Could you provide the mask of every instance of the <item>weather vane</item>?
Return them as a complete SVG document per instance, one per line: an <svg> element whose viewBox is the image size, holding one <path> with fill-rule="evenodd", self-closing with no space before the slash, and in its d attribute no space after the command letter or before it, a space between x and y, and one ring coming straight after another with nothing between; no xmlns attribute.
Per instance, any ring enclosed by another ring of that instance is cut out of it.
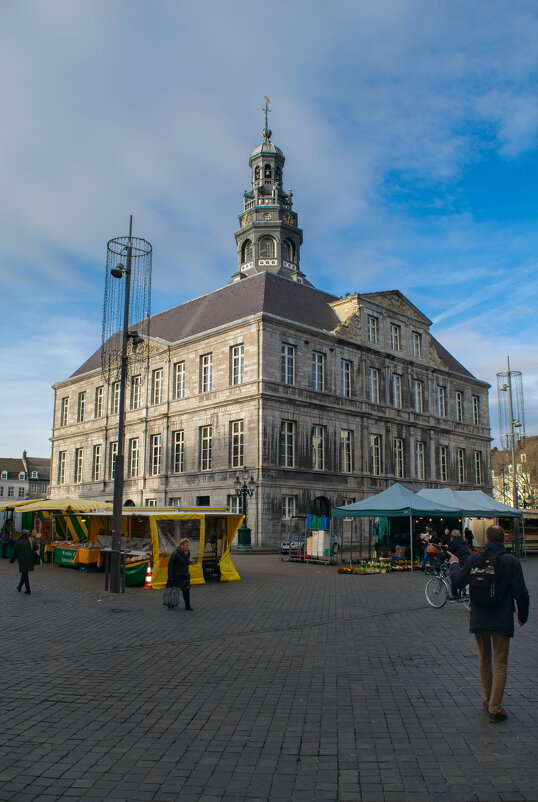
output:
<svg viewBox="0 0 538 802"><path fill-rule="evenodd" d="M275 113L270 107L270 101L268 97L264 96L266 102L264 107L258 107L258 110L264 112L265 116L265 127L262 133L263 136L266 141L270 139L272 133L268 126L268 113Z"/></svg>

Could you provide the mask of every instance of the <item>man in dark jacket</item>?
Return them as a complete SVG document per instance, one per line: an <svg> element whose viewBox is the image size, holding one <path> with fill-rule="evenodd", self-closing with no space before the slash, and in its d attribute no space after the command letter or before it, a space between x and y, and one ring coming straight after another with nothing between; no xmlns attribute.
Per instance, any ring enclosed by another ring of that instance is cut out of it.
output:
<svg viewBox="0 0 538 802"><path fill-rule="evenodd" d="M470 632L474 634L478 645L480 674L484 692L483 702L489 711L489 722L495 723L505 720L508 715L501 705L506 681L509 646L510 639L514 634L514 600L517 604L518 624L522 627L528 619L529 605L529 594L526 587L521 566L518 560L506 551L504 544L504 530L499 526L490 526L486 531L486 551L491 550L502 564L502 568L506 581L506 593L497 606L479 606L471 601ZM460 589L469 583L471 571L479 556L479 552L470 556L461 569L457 556L452 555L450 561L451 577L454 585Z"/></svg>
<svg viewBox="0 0 538 802"><path fill-rule="evenodd" d="M19 564L20 581L16 589L20 592L24 584L25 587L25 594L31 594L28 573L33 570L34 562L34 551L37 551L37 546L29 536L28 530L22 530L21 535L14 545L13 553L9 563L13 564L17 559Z"/></svg>

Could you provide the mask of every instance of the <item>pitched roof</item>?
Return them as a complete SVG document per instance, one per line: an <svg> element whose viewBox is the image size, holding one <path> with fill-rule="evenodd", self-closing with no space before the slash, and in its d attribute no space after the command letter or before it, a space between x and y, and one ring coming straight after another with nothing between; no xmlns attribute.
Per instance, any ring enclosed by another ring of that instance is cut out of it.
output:
<svg viewBox="0 0 538 802"><path fill-rule="evenodd" d="M431 341L437 354L448 369L463 376L475 378L472 374L453 357L430 333Z"/></svg>

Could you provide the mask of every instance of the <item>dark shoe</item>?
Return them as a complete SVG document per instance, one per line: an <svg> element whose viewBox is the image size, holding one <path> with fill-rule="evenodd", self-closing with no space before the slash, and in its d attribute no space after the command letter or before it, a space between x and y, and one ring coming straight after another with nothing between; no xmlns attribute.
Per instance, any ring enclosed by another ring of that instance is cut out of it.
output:
<svg viewBox="0 0 538 802"><path fill-rule="evenodd" d="M507 719L507 713L504 709L500 708L502 709L497 713L493 714L490 713L489 720L490 723L497 723L503 721Z"/></svg>
<svg viewBox="0 0 538 802"><path fill-rule="evenodd" d="M19 592L21 592L22 588L21 586L17 586L18 593Z"/></svg>
<svg viewBox="0 0 538 802"><path fill-rule="evenodd" d="M23 592L27 595L31 594L31 591L30 590L26 590Z"/></svg>
<svg viewBox="0 0 538 802"><path fill-rule="evenodd" d="M190 606L186 606L188 607L185 607L185 610L189 611L193 611L195 609Z"/></svg>

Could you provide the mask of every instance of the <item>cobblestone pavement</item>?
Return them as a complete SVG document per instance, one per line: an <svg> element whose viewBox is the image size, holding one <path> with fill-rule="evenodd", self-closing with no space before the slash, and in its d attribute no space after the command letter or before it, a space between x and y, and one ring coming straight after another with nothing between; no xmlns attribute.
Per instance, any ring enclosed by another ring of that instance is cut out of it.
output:
<svg viewBox="0 0 538 802"><path fill-rule="evenodd" d="M191 590L194 613L162 608L162 592L130 588L125 595L106 596L102 576L46 564L31 574L32 596L16 593L17 568L0 559L0 594L2 609L2 708L0 732L0 799L20 802L58 800L205 800L363 800L367 802L498 801L538 800L536 672L538 661L537 617L538 557L523 565L531 595L531 619L512 641L506 701L508 721L491 726L482 706L474 641L468 632L466 612L456 603L435 611L424 603L424 578L421 572L366 576L339 575L334 567L284 563L276 555L242 555L233 558L244 580L238 583L214 583Z"/></svg>

